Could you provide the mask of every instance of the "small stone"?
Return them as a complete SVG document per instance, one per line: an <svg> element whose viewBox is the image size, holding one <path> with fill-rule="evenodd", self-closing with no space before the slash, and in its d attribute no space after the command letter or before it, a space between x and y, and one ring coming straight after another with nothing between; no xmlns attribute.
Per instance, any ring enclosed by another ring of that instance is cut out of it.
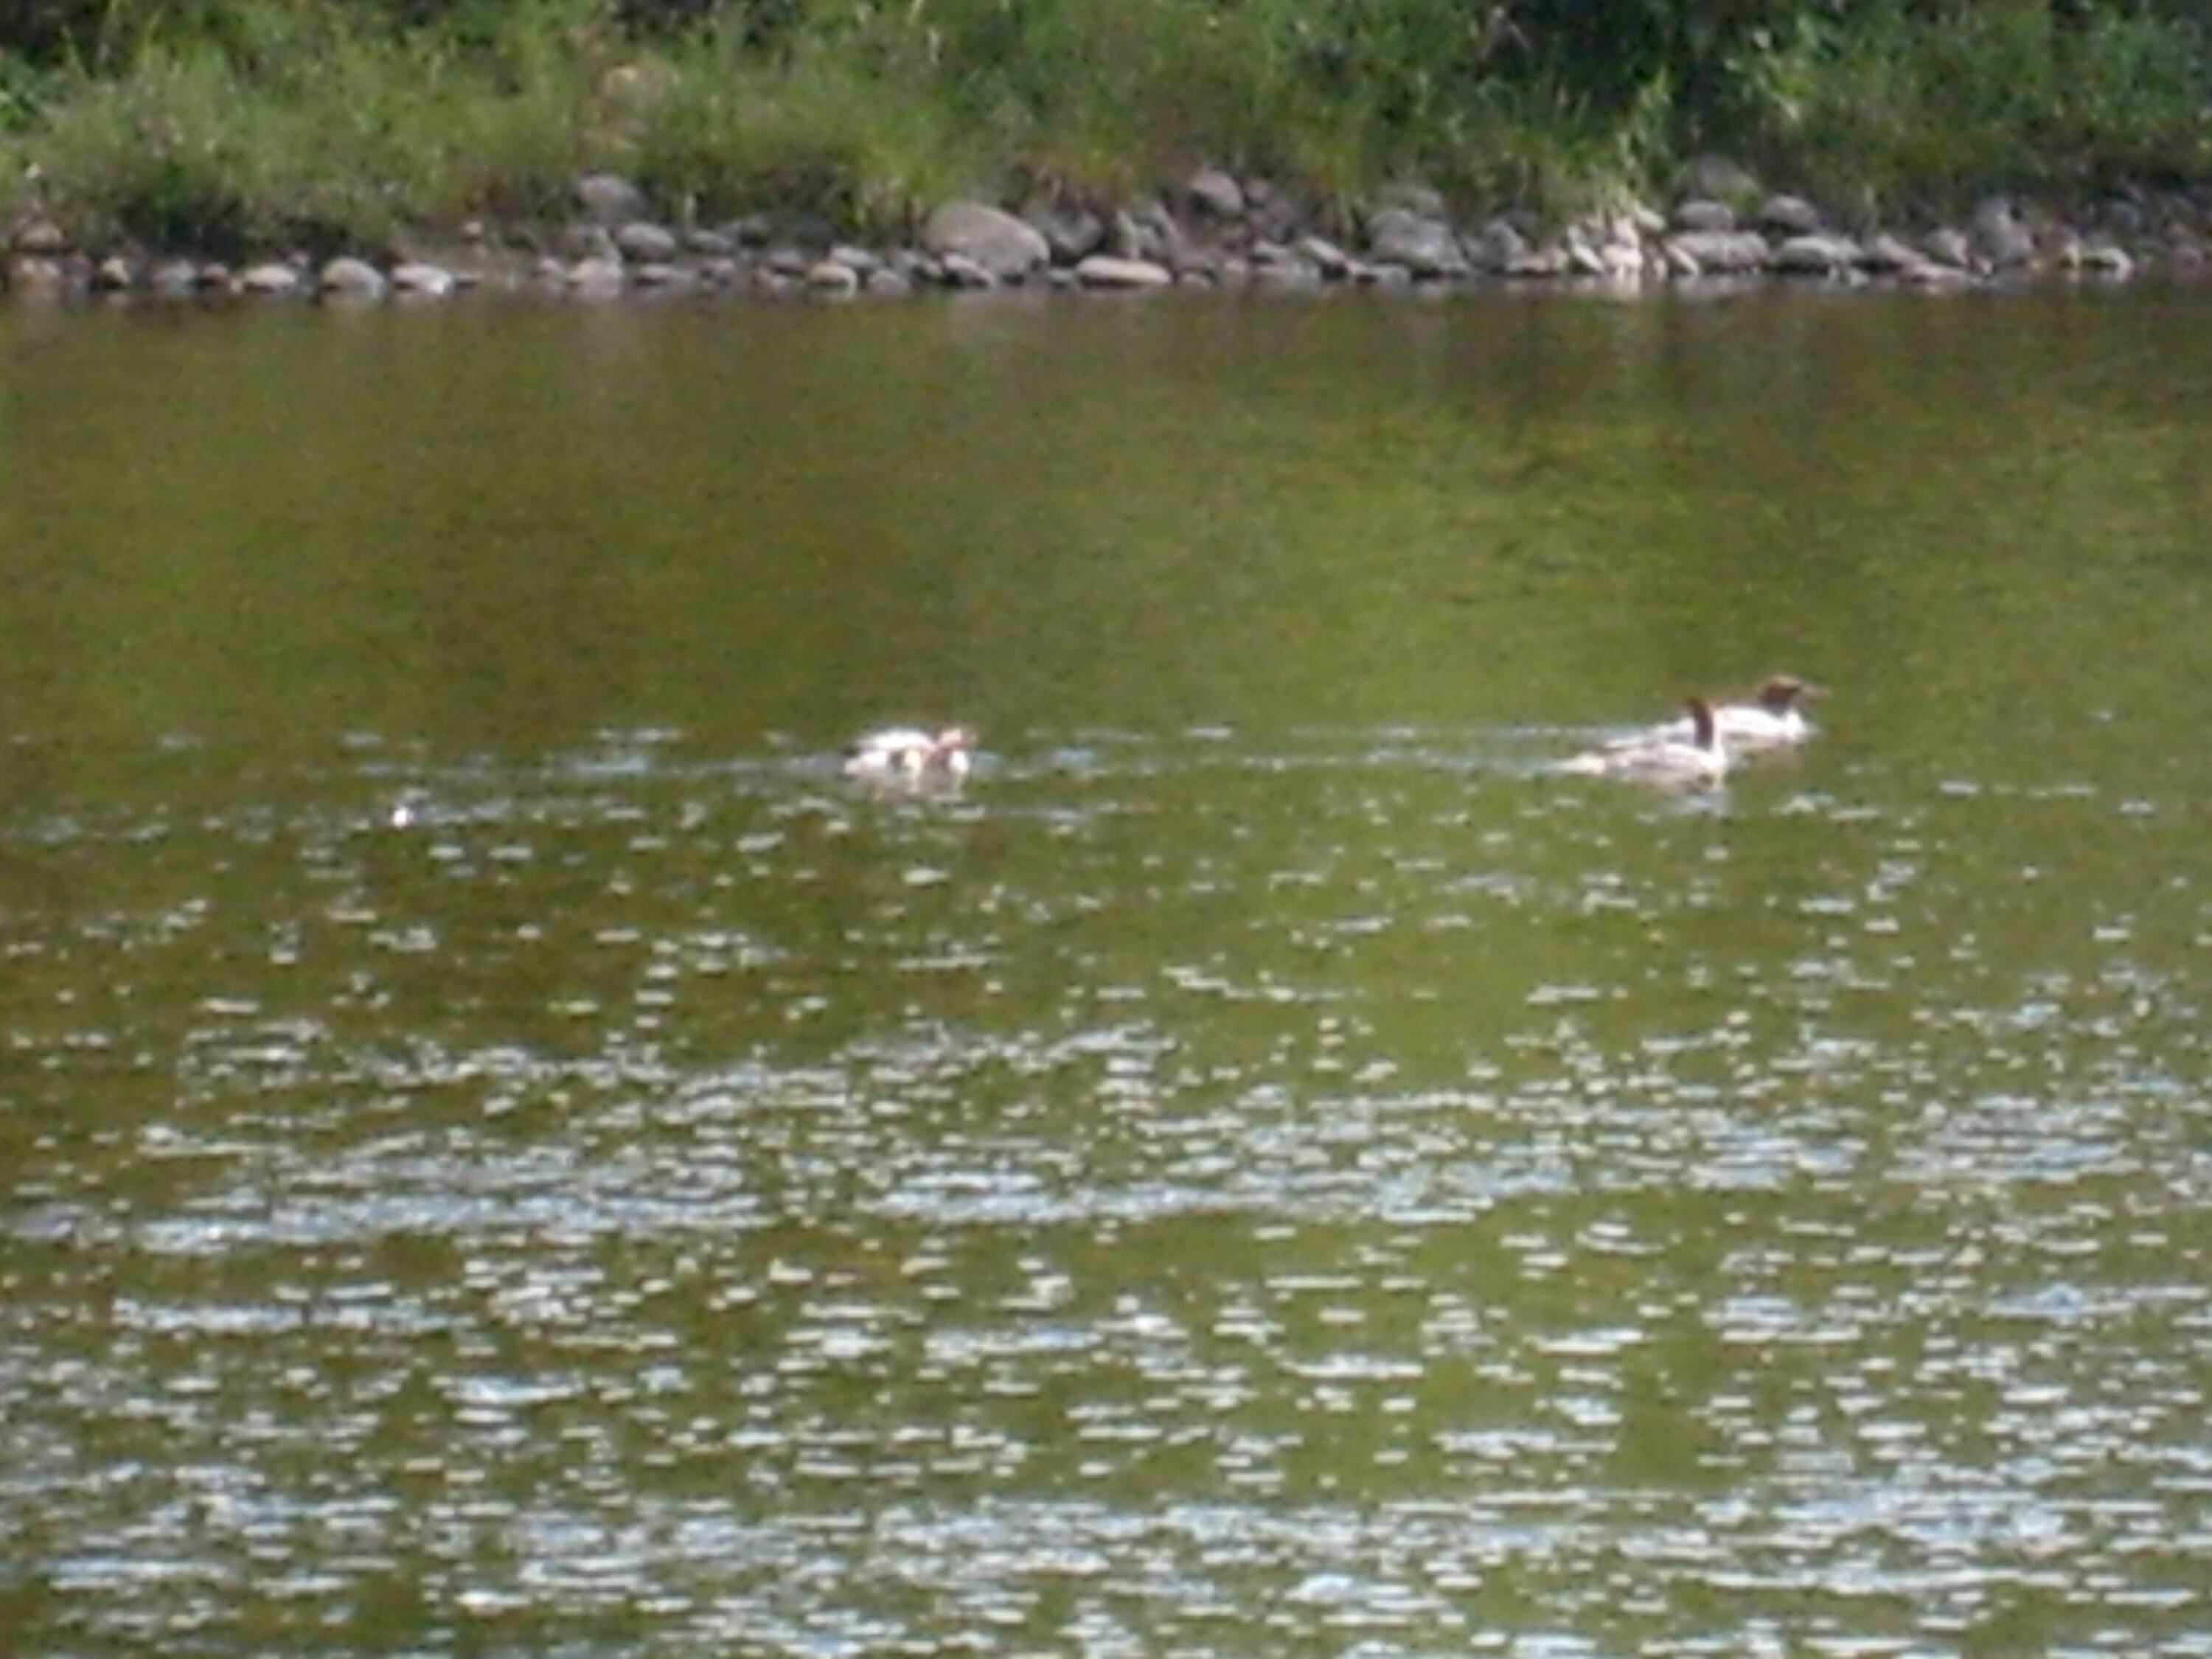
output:
<svg viewBox="0 0 2212 1659"><path fill-rule="evenodd" d="M1682 232L1668 238L1664 246L1670 256L1686 256L1698 274L1754 271L1766 268L1771 256L1765 240L1753 232L1738 231L1731 232Z"/></svg>
<svg viewBox="0 0 2212 1659"><path fill-rule="evenodd" d="M392 286L399 293L430 298L449 297L458 286L453 272L436 264L422 261L405 261L396 266L391 273Z"/></svg>
<svg viewBox="0 0 2212 1659"><path fill-rule="evenodd" d="M663 291L684 289L697 286L699 278L692 268L672 260L653 260L635 265L630 270L630 279L636 287Z"/></svg>
<svg viewBox="0 0 2212 1659"><path fill-rule="evenodd" d="M1185 181L1184 191L1194 210L1218 220L1234 220L1241 218L1246 209L1245 193L1235 178L1218 167L1200 168Z"/></svg>
<svg viewBox="0 0 2212 1659"><path fill-rule="evenodd" d="M1528 243L1519 229L1505 218L1492 219L1472 241L1468 250L1477 268L1496 274L1506 273L1516 260L1524 258L1529 251Z"/></svg>
<svg viewBox="0 0 2212 1659"><path fill-rule="evenodd" d="M1472 266L1449 225L1440 219L1424 216L1406 209L1393 207L1381 210L1368 222L1366 256L1379 264L1398 264L1419 278L1447 278L1471 275Z"/></svg>
<svg viewBox="0 0 2212 1659"><path fill-rule="evenodd" d="M1728 232L1736 229L1737 217L1734 209L1723 202L1706 198L1698 198L1683 201L1675 207L1673 216L1674 228L1686 231L1709 232Z"/></svg>
<svg viewBox="0 0 2212 1659"><path fill-rule="evenodd" d="M586 298L607 297L618 293L624 288L629 276L620 258L596 255L580 260L568 268L564 274L565 283L573 291Z"/></svg>
<svg viewBox="0 0 2212 1659"><path fill-rule="evenodd" d="M939 259L945 282L951 287L966 289L986 289L997 286L997 279L990 270L977 260L956 252L947 252Z"/></svg>
<svg viewBox="0 0 2212 1659"><path fill-rule="evenodd" d="M122 254L110 254L98 263L92 275L92 286L95 291L109 293L126 292L137 286L137 272L132 262Z"/></svg>
<svg viewBox="0 0 2212 1659"><path fill-rule="evenodd" d="M1955 228L1946 227L1930 232L1922 240L1922 247L1928 258L1940 265L1965 270L1973 263L1972 250L1965 235Z"/></svg>
<svg viewBox="0 0 2212 1659"><path fill-rule="evenodd" d="M642 193L629 179L610 173L597 173L583 175L574 182L574 191L583 215L603 228L609 228L644 218L647 208Z"/></svg>
<svg viewBox="0 0 2212 1659"><path fill-rule="evenodd" d="M1085 287L1123 289L1154 289L1167 286L1175 277L1166 267L1150 261L1127 259L1096 253L1079 263L1074 269L1077 278Z"/></svg>
<svg viewBox="0 0 2212 1659"><path fill-rule="evenodd" d="M1106 226L1098 216L1085 209L1054 204L1034 208L1024 216L1025 221L1045 239L1053 262L1069 265L1099 250L1106 240Z"/></svg>
<svg viewBox="0 0 2212 1659"><path fill-rule="evenodd" d="M4 287L10 295L28 300L47 301L64 298L69 290L68 271L63 261L52 256L15 254L6 259L4 270Z"/></svg>
<svg viewBox="0 0 2212 1659"><path fill-rule="evenodd" d="M861 274L848 264L835 258L826 258L811 265L805 276L805 285L810 291L824 297L848 296L858 292L861 284Z"/></svg>
<svg viewBox="0 0 2212 1659"><path fill-rule="evenodd" d="M9 239L9 246L17 252L38 256L57 256L70 251L70 238L54 221L42 215L26 220L16 227Z"/></svg>
<svg viewBox="0 0 2212 1659"><path fill-rule="evenodd" d="M2004 268L2027 264L2034 258L2034 240L2019 218L2012 203L2005 198L1988 198L1977 206L1972 216L1972 242L1976 250L1996 267Z"/></svg>
<svg viewBox="0 0 2212 1659"><path fill-rule="evenodd" d="M1863 256L1857 245L1850 239L1825 232L1789 236L1774 251L1774 268L1789 273L1834 276L1856 268Z"/></svg>
<svg viewBox="0 0 2212 1659"><path fill-rule="evenodd" d="M1759 207L1755 221L1760 228L1786 236L1808 235L1820 228L1822 220L1819 210L1805 199L1793 195L1779 194L1768 198Z"/></svg>
<svg viewBox="0 0 2212 1659"><path fill-rule="evenodd" d="M644 221L633 221L623 224L614 234L614 244L624 258L637 263L664 263L674 259L681 249L677 235L664 226Z"/></svg>
<svg viewBox="0 0 2212 1659"><path fill-rule="evenodd" d="M327 261L318 274L317 285L320 293L338 297L373 300L383 298L389 285L384 274L365 260L343 255Z"/></svg>
<svg viewBox="0 0 2212 1659"><path fill-rule="evenodd" d="M1345 279L1352 273L1352 259L1344 250L1330 240L1317 235L1310 234L1298 239L1293 250L1298 257L1310 264L1322 277L1334 281Z"/></svg>
<svg viewBox="0 0 2212 1659"><path fill-rule="evenodd" d="M276 262L265 262L247 267L233 277L232 287L235 292L258 296L276 297L289 296L301 292L305 284L300 271L291 264Z"/></svg>
<svg viewBox="0 0 2212 1659"><path fill-rule="evenodd" d="M1906 270L1924 262L1924 256L1894 234L1885 231L1875 234L1865 241L1861 249L1861 264L1868 270L1881 273L1891 273Z"/></svg>

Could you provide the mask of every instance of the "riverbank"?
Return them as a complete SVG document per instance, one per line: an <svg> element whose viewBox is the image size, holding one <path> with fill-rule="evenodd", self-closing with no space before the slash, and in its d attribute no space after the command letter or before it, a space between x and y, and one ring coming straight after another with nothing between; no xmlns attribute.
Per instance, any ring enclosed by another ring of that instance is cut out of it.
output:
<svg viewBox="0 0 2212 1659"><path fill-rule="evenodd" d="M2185 8L2073 0L1832 8L1762 0L1715 24L1695 5L1644 0L1635 27L1601 32L1536 0L1402 0L1353 9L1311 0L1028 0L808 9L756 0L505 0L495 5L301 0L52 0L46 33L0 21L0 278L15 296L447 294L475 288L595 295L691 290L832 295L1003 287L1278 286L1592 280L1638 284L1767 275L1952 287L2020 271L2197 270L2212 241L2212 34Z"/></svg>
<svg viewBox="0 0 2212 1659"><path fill-rule="evenodd" d="M1482 283L1603 284L1626 290L1704 281L1798 280L1947 290L2045 274L2119 283L2154 270L2184 278L2212 272L2212 194L2127 191L2073 215L1993 194L1954 223L1848 231L1805 198L1765 190L1741 167L1710 158L1688 170L1682 191L1662 209L1638 202L1547 229L1528 214L1502 213L1468 223L1432 188L1400 185L1339 228L1264 179L1201 167L1157 194L1108 209L1047 198L1010 208L970 198L947 203L923 216L909 237L876 245L839 236L827 222L757 214L702 226L661 217L635 182L600 173L574 181L571 214L556 224L465 225L453 237L405 236L379 258L344 252L318 260L304 252L238 264L188 254L76 246L57 220L33 213L14 225L2 274L9 294L25 300L288 298L439 300L473 290L589 299L688 293L837 298L1001 289L1127 291L1188 287L1296 290L1347 286L1402 289Z"/></svg>

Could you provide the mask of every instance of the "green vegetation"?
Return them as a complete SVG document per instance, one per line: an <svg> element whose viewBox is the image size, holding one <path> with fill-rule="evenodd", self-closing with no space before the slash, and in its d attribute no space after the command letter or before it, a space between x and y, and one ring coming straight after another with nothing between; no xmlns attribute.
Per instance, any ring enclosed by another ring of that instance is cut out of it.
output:
<svg viewBox="0 0 2212 1659"><path fill-rule="evenodd" d="M1839 207L1893 212L1942 206L1994 187L2072 196L2124 179L2159 183L2212 177L2212 22L2200 0L18 0L0 16L0 163L82 236L221 251L261 246L378 246L403 227L553 215L577 173L603 167L633 177L669 210L711 216L802 207L860 230L896 228L917 205L962 191L1125 194L1203 161L1266 174L1322 204L1352 201L1389 179L1422 178L1468 207L1512 202L1558 213L1660 190L1686 155L1717 149Z"/></svg>

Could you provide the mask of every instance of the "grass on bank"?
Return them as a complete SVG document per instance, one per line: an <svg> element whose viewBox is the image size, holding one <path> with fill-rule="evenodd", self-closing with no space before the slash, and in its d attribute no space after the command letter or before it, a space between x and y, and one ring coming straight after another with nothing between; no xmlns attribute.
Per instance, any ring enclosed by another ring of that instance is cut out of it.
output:
<svg viewBox="0 0 2212 1659"><path fill-rule="evenodd" d="M2118 6L2096 12L2057 60L2043 5L1798 7L1790 24L1739 40L1705 92L1711 108L1687 108L1662 70L1603 100L1527 62L1480 22L1502 10L1441 0L934 0L790 5L773 40L735 27L741 8L685 30L628 33L612 0L503 0L409 29L377 8L321 0L212 0L116 46L99 64L33 71L0 58L0 161L14 177L34 167L46 203L82 239L235 254L258 248L382 247L404 229L557 217L578 173L605 167L636 179L666 211L711 220L755 210L809 210L858 233L895 234L919 208L964 191L998 194L1025 183L1122 198L1203 161L1266 174L1321 204L1355 202L1389 179L1420 177L1471 209L1513 204L1555 216L1661 191L1688 149L1717 146L1834 205L1874 213L1948 206L1986 189L2085 190L2119 175L2157 180L2212 177L2212 36L2188 19Z"/></svg>

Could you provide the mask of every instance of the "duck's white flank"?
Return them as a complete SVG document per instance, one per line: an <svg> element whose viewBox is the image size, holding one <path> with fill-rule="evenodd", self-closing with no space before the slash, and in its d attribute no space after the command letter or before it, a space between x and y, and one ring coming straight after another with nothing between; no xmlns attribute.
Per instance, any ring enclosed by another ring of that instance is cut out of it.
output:
<svg viewBox="0 0 2212 1659"><path fill-rule="evenodd" d="M1718 726L1713 708L1703 698L1689 699L1681 737L1668 728L1589 750L1563 763L1560 769L1573 774L1608 776L1669 787L1703 787L1719 783L1729 771L1729 745Z"/></svg>

